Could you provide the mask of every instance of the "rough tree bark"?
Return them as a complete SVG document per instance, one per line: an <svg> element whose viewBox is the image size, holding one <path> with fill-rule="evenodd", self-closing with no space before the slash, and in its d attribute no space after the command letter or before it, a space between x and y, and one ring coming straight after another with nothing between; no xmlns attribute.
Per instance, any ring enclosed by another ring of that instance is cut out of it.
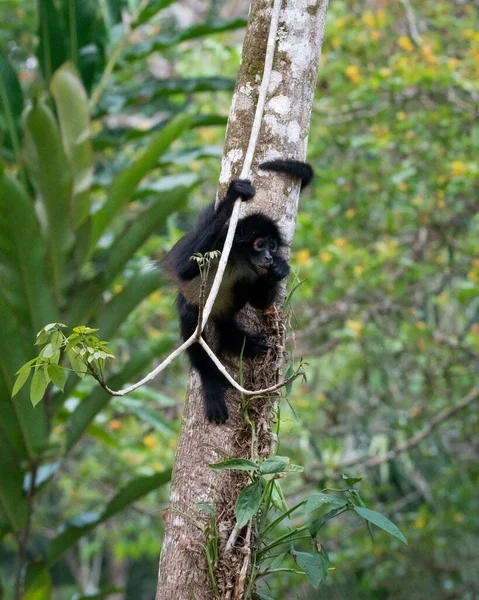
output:
<svg viewBox="0 0 479 600"><path fill-rule="evenodd" d="M169 508L165 516L166 530L160 562L160 570L156 600L211 600L216 597L209 578L205 556L205 535L206 515L198 508L198 503L208 503L215 507L217 530L220 536L220 562L215 574L220 590L218 598L243 598L242 589L239 580L247 551L245 540L240 537L233 552L224 553L224 546L234 526L234 507L236 499L247 480L240 474L228 471L213 471L208 465L228 457L245 456L266 457L272 450L270 423L274 398L253 399L253 417L256 429L255 444L252 450L251 433L239 413L239 399L232 393L228 399L230 418L225 426L211 425L205 421L199 377L192 371L172 479ZM274 59L261 131L252 168L252 178L258 194L247 210L264 212L276 218L289 244L293 236L300 186L284 176L258 171L256 167L262 161L277 158L304 159L327 8L327 0L283 0ZM239 175L249 139L263 68L272 8L272 0L252 0L241 64L229 117L220 181L220 196L232 178ZM279 309L272 309L265 315L246 315L274 340L279 351L272 352L247 369L245 386L256 389L274 384L281 373L284 324Z"/></svg>

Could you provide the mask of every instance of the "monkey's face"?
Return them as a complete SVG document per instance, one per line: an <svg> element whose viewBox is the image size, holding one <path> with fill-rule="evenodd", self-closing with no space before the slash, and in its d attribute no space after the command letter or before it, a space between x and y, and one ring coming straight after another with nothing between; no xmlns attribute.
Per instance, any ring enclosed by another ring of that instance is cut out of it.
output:
<svg viewBox="0 0 479 600"><path fill-rule="evenodd" d="M253 240L248 256L248 259L251 265L258 275L266 275L273 264L278 248L278 242L274 237L266 236L264 237L258 237Z"/></svg>

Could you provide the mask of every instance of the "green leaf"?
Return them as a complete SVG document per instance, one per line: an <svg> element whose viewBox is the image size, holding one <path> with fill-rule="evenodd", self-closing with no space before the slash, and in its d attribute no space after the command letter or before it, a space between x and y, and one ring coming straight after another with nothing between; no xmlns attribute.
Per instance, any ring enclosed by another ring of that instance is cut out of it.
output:
<svg viewBox="0 0 479 600"><path fill-rule="evenodd" d="M65 45L65 32L62 26L62 21L61 16L54 3L53 0L41 0L38 4L38 31L39 43L37 53L41 68L48 84L54 71L64 63L67 59L67 55Z"/></svg>
<svg viewBox="0 0 479 600"><path fill-rule="evenodd" d="M21 184L14 178L0 171L0 274L2 295L14 316L23 324L28 324L32 331L31 335L42 327L44 323L55 320L57 316L45 271L45 262L46 248L42 239L31 200Z"/></svg>
<svg viewBox="0 0 479 600"><path fill-rule="evenodd" d="M177 0L151 0L146 6L139 14L137 18L131 26L133 29L146 22L154 16L161 10L165 8L175 2Z"/></svg>
<svg viewBox="0 0 479 600"><path fill-rule="evenodd" d="M88 218L90 210L90 190L93 178L93 153L90 130L88 98L81 80L73 66L67 63L55 72L51 82L51 89L56 105L64 151L70 162L73 180L73 197L72 216L75 230Z"/></svg>
<svg viewBox="0 0 479 600"><path fill-rule="evenodd" d="M76 348L72 348L67 350L67 355L70 362L72 368L77 375L82 379L86 378L87 372L87 368L85 363Z"/></svg>
<svg viewBox="0 0 479 600"><path fill-rule="evenodd" d="M345 500L338 497L320 492L316 492L309 497L305 508L306 512L310 512L327 504L338 504L344 507L347 503Z"/></svg>
<svg viewBox="0 0 479 600"><path fill-rule="evenodd" d="M311 522L309 527L309 531L312 537L316 537L318 532L324 525L327 522L341 512L345 511L344 506L341 506L336 508L332 509Z"/></svg>
<svg viewBox="0 0 479 600"><path fill-rule="evenodd" d="M67 428L67 450L71 449L98 413L107 405L111 398L103 389L96 388L78 405L70 417ZM137 351L135 355L129 360L120 374L114 376L107 384L113 389L116 389L128 382L136 379L141 371L150 365L152 359L156 359L163 354L171 350L173 343L173 338L166 338L159 341L143 350Z"/></svg>
<svg viewBox="0 0 479 600"><path fill-rule="evenodd" d="M237 523L238 528L242 528L258 511L260 507L263 488L261 480L257 480L245 488L238 497L235 507Z"/></svg>
<svg viewBox="0 0 479 600"><path fill-rule="evenodd" d="M272 456L263 462L260 466L260 471L261 475L278 473L286 471L290 461L289 457L277 456Z"/></svg>
<svg viewBox="0 0 479 600"><path fill-rule="evenodd" d="M38 575L28 587L24 595L22 596L23 600L48 600L52 598L52 583L50 575L47 571L44 570Z"/></svg>
<svg viewBox="0 0 479 600"><path fill-rule="evenodd" d="M30 393L30 399L34 407L43 399L46 389L50 380L47 374L45 369L41 368L37 368L34 373L31 384Z"/></svg>
<svg viewBox="0 0 479 600"><path fill-rule="evenodd" d="M11 529L15 532L21 531L25 525L28 512L28 506L26 498L22 492L23 474L19 463L1 430L0 431L0 507L8 522Z"/></svg>
<svg viewBox="0 0 479 600"><path fill-rule="evenodd" d="M288 512L288 506L282 489L280 483L276 480L272 480L273 487L272 492L271 501L273 505L276 509L284 514Z"/></svg>
<svg viewBox="0 0 479 600"><path fill-rule="evenodd" d="M401 541L407 545L407 540L396 525L389 520L388 518L377 512L363 507L354 506L353 509L358 515L380 528L387 532Z"/></svg>
<svg viewBox="0 0 479 600"><path fill-rule="evenodd" d="M232 458L220 462L214 463L209 464L209 467L216 470L239 470L252 472L258 470L258 464L252 461L247 459L237 458Z"/></svg>
<svg viewBox="0 0 479 600"><path fill-rule="evenodd" d="M125 57L130 60L135 60L142 59L153 52L177 45L184 41L212 35L216 33L238 29L246 26L246 19L240 19L226 20L218 18L195 25L187 29L181 31L165 30L159 35L152 39L147 39L134 45L125 52Z"/></svg>
<svg viewBox="0 0 479 600"><path fill-rule="evenodd" d="M306 574L312 586L316 589L318 589L320 585L325 579L327 575L329 563L329 559L325 551L317 552L313 554L303 552L299 552L294 549L293 545L291 545L290 552L298 565Z"/></svg>
<svg viewBox="0 0 479 600"><path fill-rule="evenodd" d="M56 387L63 391L64 389L67 377L64 369L56 364L50 364L47 368L48 375L49 375L51 380Z"/></svg>
<svg viewBox="0 0 479 600"><path fill-rule="evenodd" d="M352 486L357 483L361 481L362 481L362 477L350 477L344 474L342 474L342 477L348 486Z"/></svg>
<svg viewBox="0 0 479 600"><path fill-rule="evenodd" d="M49 246L49 256L55 294L60 305L63 300L63 290L66 284L66 257L73 244L73 236L70 226L71 216L72 178L69 164L64 152L57 124L53 114L49 107L40 100L24 112L23 119L25 134L25 144L24 155L30 177L37 192L43 216L44 236Z"/></svg>
<svg viewBox="0 0 479 600"><path fill-rule="evenodd" d="M20 161L19 123L19 119L23 108L23 92L15 72L8 60L7 56L0 56L0 127L3 120L6 127L14 153L15 160Z"/></svg>
<svg viewBox="0 0 479 600"><path fill-rule="evenodd" d="M144 476L133 479L113 497L101 513L82 513L71 519L67 523L60 534L51 542L47 557L47 563L49 567L59 560L63 555L65 551L99 525L105 521L126 508L147 494L170 481L171 477L171 469L169 469L151 476Z"/></svg>
<svg viewBox="0 0 479 600"><path fill-rule="evenodd" d="M31 365L27 364L22 367L17 373L17 378L14 385L11 396L13 398L22 388L26 382L30 374L31 369Z"/></svg>
<svg viewBox="0 0 479 600"><path fill-rule="evenodd" d="M112 220L130 200L142 178L157 164L159 158L180 135L191 126L193 115L181 114L170 120L159 133L152 137L148 145L133 162L130 166L121 172L115 179L110 187L109 193L106 204L94 215L92 236L90 250L92 250Z"/></svg>

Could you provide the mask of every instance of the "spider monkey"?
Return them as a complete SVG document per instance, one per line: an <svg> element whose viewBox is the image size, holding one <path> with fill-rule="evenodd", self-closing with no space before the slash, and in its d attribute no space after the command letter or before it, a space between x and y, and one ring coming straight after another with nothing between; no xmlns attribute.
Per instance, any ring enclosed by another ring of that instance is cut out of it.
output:
<svg viewBox="0 0 479 600"><path fill-rule="evenodd" d="M257 309L267 309L275 300L280 283L289 273L289 265L277 253L285 243L275 222L267 216L259 212L239 219L225 273L211 315L216 335L217 353L227 350L238 356L243 352L243 357L253 357L266 353L269 347L263 337L245 331L235 322L235 315L247 303ZM214 203L207 207L200 216L194 229L179 240L160 263L168 276L178 288L177 306L180 320L182 337L186 340L194 333L198 322L198 311L200 275L198 263L190 258L196 253L204 254L210 251L222 249L227 234L227 224L237 197L246 203L254 197L255 189L249 180L235 179L230 184L223 200L215 207ZM228 411L225 399L226 391L230 385L199 344L195 343L187 349L191 365L198 370L201 378L207 418L211 422L222 424L228 419ZM313 171L309 164L293 160L276 160L259 164L260 169L288 174L300 179L302 190L313 178ZM211 268L205 290L209 293L216 270Z"/></svg>

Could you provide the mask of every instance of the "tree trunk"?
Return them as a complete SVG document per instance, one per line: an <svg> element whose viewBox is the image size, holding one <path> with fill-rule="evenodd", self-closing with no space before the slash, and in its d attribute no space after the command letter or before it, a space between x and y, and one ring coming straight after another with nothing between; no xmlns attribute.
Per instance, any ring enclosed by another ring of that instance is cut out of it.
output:
<svg viewBox="0 0 479 600"><path fill-rule="evenodd" d="M255 443L252 449L251 429L240 415L238 396L232 392L228 399L230 419L224 426L211 425L205 421L200 382L196 373L192 371L171 485L169 508L165 517L166 529L160 563L160 571L156 600L211 600L216 597L227 599L242 598L245 558L254 539L241 540L231 553L224 554L224 547L235 525L234 509L236 498L246 483L244 476L236 472L211 470L208 465L231 456L264 458L271 453L270 414L275 398L254 399L251 412L255 426ZM257 193L254 201L248 204L248 211L261 211L277 219L287 242L292 240L299 194L299 185L278 174L257 171L257 165L265 160L276 158L304 159L327 8L327 0L283 0L278 30L277 43L261 130L251 171ZM243 55L229 118L220 181L220 194L232 178L239 175L248 143L262 76L272 7L271 0L253 0L243 48ZM247 387L266 387L275 383L281 372L284 324L279 310L271 309L264 315L253 315L253 321L270 336L279 351L269 353L247 369L245 383ZM205 549L206 541L215 533L209 530L207 514L199 508L198 503L207 503L214 507L216 516L215 531L219 534L220 558L214 574L220 591L214 592L209 575ZM245 318L251 319L253 311L249 311Z"/></svg>

